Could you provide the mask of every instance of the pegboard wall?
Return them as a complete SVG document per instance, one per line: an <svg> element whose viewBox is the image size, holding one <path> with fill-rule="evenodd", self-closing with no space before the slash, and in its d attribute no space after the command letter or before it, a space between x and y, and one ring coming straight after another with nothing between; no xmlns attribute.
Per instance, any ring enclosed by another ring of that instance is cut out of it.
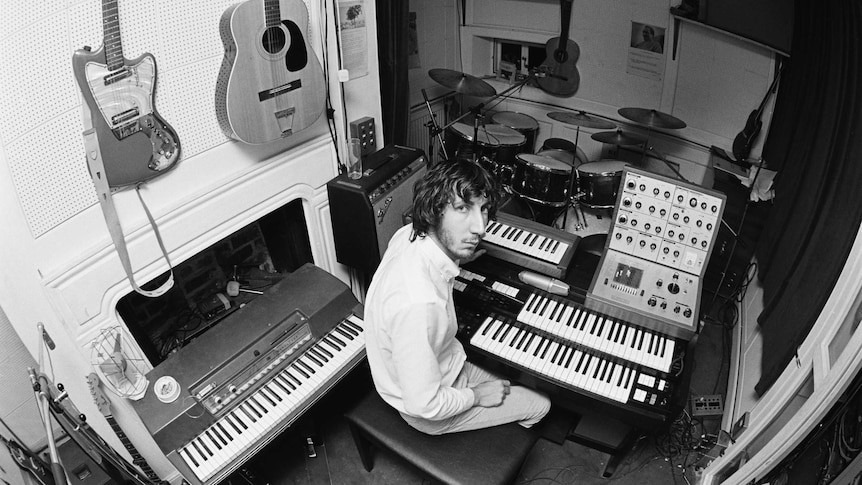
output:
<svg viewBox="0 0 862 485"><path fill-rule="evenodd" d="M88 45L95 51L102 45L102 0L69 0L60 2L3 2L4 26L0 39L9 48L0 51L0 61L4 67L0 72L0 138L22 209L34 238L44 234L98 201L86 166L82 137L81 96L73 74L71 61L74 51ZM218 145L231 141L220 129L215 111L215 91L224 49L219 33L219 21L223 12L237 0L118 0L121 36L124 58L133 59L144 53L152 53L157 62L156 110L176 131L183 148L181 163ZM316 26L309 25L307 33L316 53L320 55ZM312 20L311 5L305 2Z"/></svg>

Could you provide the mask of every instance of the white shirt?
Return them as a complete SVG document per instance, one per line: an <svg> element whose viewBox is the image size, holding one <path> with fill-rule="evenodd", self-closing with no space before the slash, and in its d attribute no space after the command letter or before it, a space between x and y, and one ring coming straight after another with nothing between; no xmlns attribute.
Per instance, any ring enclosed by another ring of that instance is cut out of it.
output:
<svg viewBox="0 0 862 485"><path fill-rule="evenodd" d="M366 298L364 314L367 356L376 389L384 400L399 411L411 416L432 420L447 419L472 407L475 398L472 389L456 389L451 387L466 361L466 354L460 342L455 338L458 330L452 295L454 278L459 274L458 264L450 259L434 241L427 237L409 241L413 226L408 224L395 233L374 276Z"/></svg>

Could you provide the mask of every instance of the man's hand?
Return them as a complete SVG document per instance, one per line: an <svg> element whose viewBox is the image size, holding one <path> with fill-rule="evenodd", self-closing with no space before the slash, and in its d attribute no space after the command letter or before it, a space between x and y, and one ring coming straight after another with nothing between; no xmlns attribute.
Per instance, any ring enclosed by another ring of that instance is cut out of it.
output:
<svg viewBox="0 0 862 485"><path fill-rule="evenodd" d="M494 380L481 383L473 387L474 395L474 406L491 407L495 407L501 405L510 391L510 382L507 380Z"/></svg>

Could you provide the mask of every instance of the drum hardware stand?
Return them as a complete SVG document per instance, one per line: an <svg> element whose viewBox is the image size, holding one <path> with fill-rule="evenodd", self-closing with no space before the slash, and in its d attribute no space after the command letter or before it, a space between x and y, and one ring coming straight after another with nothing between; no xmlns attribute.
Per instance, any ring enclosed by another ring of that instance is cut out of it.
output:
<svg viewBox="0 0 862 485"><path fill-rule="evenodd" d="M427 96L425 88L421 89L421 90L424 101L429 114L430 121L425 125L429 130L429 146L428 153L429 161L433 162L434 158L433 145L435 135L440 145L444 160L449 158L441 133L443 131L437 126L435 113L434 114Z"/></svg>
<svg viewBox="0 0 862 485"><path fill-rule="evenodd" d="M643 158L645 159L647 152L649 152L654 155L658 158L669 168L674 172L677 178L689 184L693 185L697 185L686 179L672 163L670 163L662 153L645 143L643 150Z"/></svg>

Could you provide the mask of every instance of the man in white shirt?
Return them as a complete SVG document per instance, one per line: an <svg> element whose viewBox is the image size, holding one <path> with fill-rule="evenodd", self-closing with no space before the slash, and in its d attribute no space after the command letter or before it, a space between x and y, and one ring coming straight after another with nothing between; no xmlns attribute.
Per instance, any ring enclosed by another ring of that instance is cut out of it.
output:
<svg viewBox="0 0 862 485"><path fill-rule="evenodd" d="M529 428L540 421L550 409L550 401L543 395L525 387L515 386L467 361L463 346L456 338L458 327L453 302L453 282L459 271L459 262L475 258L478 243L484 236L489 217L494 217L499 200L499 186L486 170L472 161L444 161L429 171L414 187L412 222L395 233L374 276L365 301L366 350L375 386L382 398L399 412L408 424L428 434L440 434L487 427L512 422Z"/></svg>

